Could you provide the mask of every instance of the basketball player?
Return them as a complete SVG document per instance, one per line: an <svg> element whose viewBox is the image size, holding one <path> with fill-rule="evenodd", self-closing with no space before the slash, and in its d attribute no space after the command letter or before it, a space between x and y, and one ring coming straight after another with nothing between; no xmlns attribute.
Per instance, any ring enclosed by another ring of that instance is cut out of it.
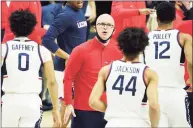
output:
<svg viewBox="0 0 193 128"><path fill-rule="evenodd" d="M53 62L51 57L51 53L47 49L33 41L28 39L27 37L33 30L37 22L35 17L32 13L27 10L19 10L12 13L9 19L9 22L11 30L15 35L15 39L8 42L2 45L2 59L6 67L7 75L4 75L4 79L2 89L5 94L2 98L2 127L35 127L36 122L40 119L40 112L41 100L39 94L42 88L41 85L42 81L40 76L39 78L39 70L43 64L44 73L51 98L53 106L53 118L58 127L62 126L61 125L61 121L58 109L58 90L54 74Z"/></svg>
<svg viewBox="0 0 193 128"><path fill-rule="evenodd" d="M108 122L106 126L107 127L157 127L159 122L159 107L157 93L158 76L154 71L149 68L144 64L139 62L139 55L145 48L148 44L148 37L142 29L136 28L130 27L132 28L127 28L122 31L118 37L118 44L120 48L124 55L122 60L113 61L111 64L106 66L101 69L98 76L98 80L95 85L90 96L89 103L92 108L98 111L105 112L105 118ZM150 111L149 116L151 121L151 125L143 119L141 113L140 114L141 108L141 102L144 96L146 88L147 88L147 94L149 101L149 105ZM107 101L107 105L99 99L101 96L106 89Z"/></svg>
<svg viewBox="0 0 193 128"><path fill-rule="evenodd" d="M183 66L180 66L181 51L184 50L185 56L187 60L188 66L188 71L190 75L190 82L192 85L192 38L190 35L182 33L175 29L173 29L173 22L175 19L175 7L171 3L167 2L163 2L158 5L156 9L158 25L158 30L153 31L149 33L149 40L150 44L145 51L145 58L146 64L157 72L160 79L159 82L159 90L158 88L160 106L161 110L164 114L160 121L165 120L160 126L174 127L187 127L189 126L186 120L186 110L184 105L186 92L183 89L185 84L183 74L184 74L183 70Z"/></svg>

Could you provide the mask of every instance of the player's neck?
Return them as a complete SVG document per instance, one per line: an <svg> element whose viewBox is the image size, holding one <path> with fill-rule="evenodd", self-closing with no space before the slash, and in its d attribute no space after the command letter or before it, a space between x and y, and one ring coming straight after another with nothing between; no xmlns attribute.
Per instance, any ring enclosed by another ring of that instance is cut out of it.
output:
<svg viewBox="0 0 193 128"><path fill-rule="evenodd" d="M173 29L173 23L169 23L171 24L159 24L158 26L158 30L164 30Z"/></svg>
<svg viewBox="0 0 193 128"><path fill-rule="evenodd" d="M16 40L18 38L24 38L28 39L28 37L24 36L15 36Z"/></svg>
<svg viewBox="0 0 193 128"><path fill-rule="evenodd" d="M139 56L133 59L131 59L125 56L123 56L122 60L126 62L128 62L132 63L139 62Z"/></svg>

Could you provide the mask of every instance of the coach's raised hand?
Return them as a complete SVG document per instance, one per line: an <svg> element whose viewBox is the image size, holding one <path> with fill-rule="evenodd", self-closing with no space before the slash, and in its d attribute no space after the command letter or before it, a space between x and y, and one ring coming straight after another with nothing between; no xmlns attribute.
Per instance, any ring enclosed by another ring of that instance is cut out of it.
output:
<svg viewBox="0 0 193 128"><path fill-rule="evenodd" d="M73 106L71 105L67 105L64 116L64 124L68 124L67 123L71 114L75 117L76 117Z"/></svg>
<svg viewBox="0 0 193 128"><path fill-rule="evenodd" d="M140 16L141 15L148 15L153 13L154 12L156 11L153 9L146 8L144 9L139 9Z"/></svg>

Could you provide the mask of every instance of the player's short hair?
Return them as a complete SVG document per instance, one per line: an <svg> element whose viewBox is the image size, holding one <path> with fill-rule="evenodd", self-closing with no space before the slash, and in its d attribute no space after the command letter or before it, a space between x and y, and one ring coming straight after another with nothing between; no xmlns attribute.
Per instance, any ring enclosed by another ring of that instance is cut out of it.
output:
<svg viewBox="0 0 193 128"><path fill-rule="evenodd" d="M176 16L176 12L175 5L169 2L163 1L165 2L161 2L159 5L158 4L156 8L157 18L160 22L166 24L171 23L174 19L175 21Z"/></svg>
<svg viewBox="0 0 193 128"><path fill-rule="evenodd" d="M17 10L12 13L11 14L9 18L10 27L12 32L17 36L27 36L32 33L32 30L33 32L35 26L37 23L35 15L33 14L28 10L18 9L20 10Z"/></svg>
<svg viewBox="0 0 193 128"><path fill-rule="evenodd" d="M143 29L134 27L129 27L125 28L122 32L121 31L117 39L118 43L118 45L120 49L123 53L126 56L131 60L135 59L139 54L145 50L145 48L149 43L149 39L147 35L144 31Z"/></svg>

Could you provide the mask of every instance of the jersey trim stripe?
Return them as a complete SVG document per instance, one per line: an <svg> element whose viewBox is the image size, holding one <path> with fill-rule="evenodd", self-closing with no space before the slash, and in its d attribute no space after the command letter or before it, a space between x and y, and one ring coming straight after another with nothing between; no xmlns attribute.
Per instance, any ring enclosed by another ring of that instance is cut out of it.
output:
<svg viewBox="0 0 193 128"><path fill-rule="evenodd" d="M6 53L4 59L4 63L8 55L9 48L7 42L6 45Z"/></svg>
<svg viewBox="0 0 193 128"><path fill-rule="evenodd" d="M147 102L142 102L141 106L142 105L147 105Z"/></svg>
<svg viewBox="0 0 193 128"><path fill-rule="evenodd" d="M145 65L146 63L145 56L145 52L143 50L143 61Z"/></svg>
<svg viewBox="0 0 193 128"><path fill-rule="evenodd" d="M180 66L184 66L184 63L180 63Z"/></svg>
<svg viewBox="0 0 193 128"><path fill-rule="evenodd" d="M118 61L125 62L127 61L121 60Z"/></svg>
<svg viewBox="0 0 193 128"><path fill-rule="evenodd" d="M180 30L177 34L177 41L180 47L183 49L184 45L183 47L180 43L179 35L180 33Z"/></svg>
<svg viewBox="0 0 193 128"><path fill-rule="evenodd" d="M133 64L137 64L142 62L130 62Z"/></svg>
<svg viewBox="0 0 193 128"><path fill-rule="evenodd" d="M130 62L133 64L142 63L140 62ZM122 60L117 60L125 63L127 62L123 60Z"/></svg>
<svg viewBox="0 0 193 128"><path fill-rule="evenodd" d="M147 103L147 99L148 101L147 96L147 84L145 80L145 70L149 67L147 66L146 65L143 71L143 75L142 78L143 76L143 81L146 87L143 99L142 100L142 105L146 105Z"/></svg>
<svg viewBox="0 0 193 128"><path fill-rule="evenodd" d="M189 89L191 85L187 85L182 89L187 90Z"/></svg>
<svg viewBox="0 0 193 128"><path fill-rule="evenodd" d="M106 82L107 82L111 72L113 63L112 61L109 72L106 79L105 85L105 89L104 89L106 92Z"/></svg>
<svg viewBox="0 0 193 128"><path fill-rule="evenodd" d="M3 64L1 69L3 69L1 71L2 75L6 76L5 75L7 76L2 78L8 78L6 65L6 61L8 54L9 48L7 42L6 44L6 54L5 55Z"/></svg>
<svg viewBox="0 0 193 128"><path fill-rule="evenodd" d="M171 29L167 29L163 31L175 30L177 29L172 28ZM162 30L158 28L158 29L152 31L162 31Z"/></svg>
<svg viewBox="0 0 193 128"><path fill-rule="evenodd" d="M143 99L142 100L142 104L143 106L146 102L147 105L147 99L148 101L147 94L147 87L146 87Z"/></svg>
<svg viewBox="0 0 193 128"><path fill-rule="evenodd" d="M40 45L38 45L38 54L40 58L41 63L43 64L43 62L40 51Z"/></svg>
<svg viewBox="0 0 193 128"><path fill-rule="evenodd" d="M17 39L16 39L12 41L16 41L21 42L21 40ZM31 40L24 40L24 42L29 42L33 40Z"/></svg>
<svg viewBox="0 0 193 128"><path fill-rule="evenodd" d="M8 78L8 75L4 75L3 78Z"/></svg>
<svg viewBox="0 0 193 128"><path fill-rule="evenodd" d="M190 102L188 96L186 96L184 102L185 102L186 116L187 121L191 127L191 120L189 106L190 106Z"/></svg>
<svg viewBox="0 0 193 128"><path fill-rule="evenodd" d="M149 67L147 66L146 65L143 71L143 79L144 83L146 86L147 88L147 84L145 80L145 70Z"/></svg>
<svg viewBox="0 0 193 128"><path fill-rule="evenodd" d="M108 79L112 69L113 62L112 61L110 68L106 81L106 83Z"/></svg>

